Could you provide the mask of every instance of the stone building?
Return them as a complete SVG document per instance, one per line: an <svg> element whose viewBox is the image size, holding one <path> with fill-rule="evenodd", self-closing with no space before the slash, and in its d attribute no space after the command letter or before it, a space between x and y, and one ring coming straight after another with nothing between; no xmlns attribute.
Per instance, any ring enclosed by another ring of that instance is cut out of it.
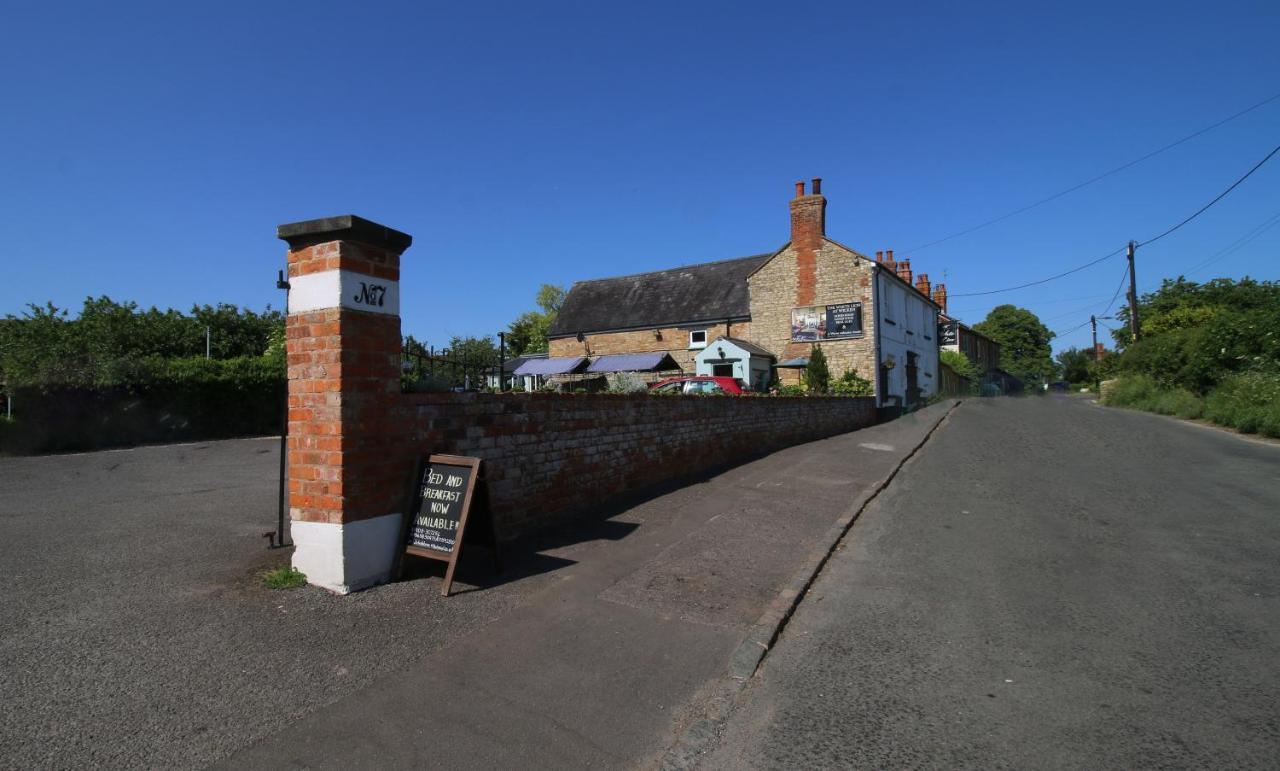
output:
<svg viewBox="0 0 1280 771"><path fill-rule="evenodd" d="M826 199L821 193L821 179L815 179L810 193L800 181L790 205L791 240L769 253L654 272L578 282L571 288L548 334L551 358L646 352L668 352L687 373L695 370L695 356L720 336L748 342L778 357L777 380L784 385L800 382L800 366L819 345L826 356L833 379L851 370L875 384L878 405L913 402L937 392L938 305L930 295L925 275L923 291L913 284L910 260L894 261L892 250L869 257L826 236L825 228Z"/></svg>

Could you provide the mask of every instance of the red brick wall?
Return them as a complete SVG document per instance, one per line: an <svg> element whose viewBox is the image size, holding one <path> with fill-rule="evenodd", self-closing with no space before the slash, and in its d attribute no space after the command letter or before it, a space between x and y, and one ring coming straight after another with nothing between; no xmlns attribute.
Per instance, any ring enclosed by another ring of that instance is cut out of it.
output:
<svg viewBox="0 0 1280 771"><path fill-rule="evenodd" d="M638 395L532 393L528 394L405 394L401 430L412 438L396 458L387 458L384 466L407 481L416 453L449 453L484 458L497 521L504 539L597 508L614 496L630 493L797 444L869 426L876 422L873 398L665 397ZM395 489L403 494L404 481Z"/></svg>

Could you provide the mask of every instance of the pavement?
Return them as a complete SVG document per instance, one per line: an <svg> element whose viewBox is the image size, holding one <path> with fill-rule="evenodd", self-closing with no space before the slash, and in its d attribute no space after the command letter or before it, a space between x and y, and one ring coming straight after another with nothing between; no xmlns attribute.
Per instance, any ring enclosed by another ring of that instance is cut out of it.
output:
<svg viewBox="0 0 1280 771"><path fill-rule="evenodd" d="M1053 396L965 401L860 516L808 591L699 762L702 768L1276 768L1280 748L1280 447L1154 415L1103 408L1081 398Z"/></svg>
<svg viewBox="0 0 1280 771"><path fill-rule="evenodd" d="M945 403L889 424L800 446L682 485L521 544L504 556L508 571L494 578L483 560L464 560L453 598L438 598L439 573L342 598L311 587L282 593L263 588L261 573L288 561L287 550L268 551L261 536L275 521L276 441L246 440L37 458L0 459L0 618L0 767L95 765L119 767L363 767L393 765L456 767L611 767L653 764L697 722L763 628L782 622L802 586L859 509L944 417Z"/></svg>

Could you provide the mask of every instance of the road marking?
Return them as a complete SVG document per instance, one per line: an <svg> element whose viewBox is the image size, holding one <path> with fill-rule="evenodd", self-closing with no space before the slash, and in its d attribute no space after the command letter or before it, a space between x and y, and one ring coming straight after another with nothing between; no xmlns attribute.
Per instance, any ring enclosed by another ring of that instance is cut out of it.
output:
<svg viewBox="0 0 1280 771"><path fill-rule="evenodd" d="M875 443L860 443L857 447L878 451L891 452L895 450L894 446L890 445Z"/></svg>

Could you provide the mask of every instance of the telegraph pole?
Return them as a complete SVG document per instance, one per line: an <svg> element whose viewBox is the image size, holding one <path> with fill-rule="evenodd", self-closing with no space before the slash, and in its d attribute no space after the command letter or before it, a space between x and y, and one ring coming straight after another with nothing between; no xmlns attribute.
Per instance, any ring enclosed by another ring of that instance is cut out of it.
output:
<svg viewBox="0 0 1280 771"><path fill-rule="evenodd" d="M1093 343L1092 356L1095 362L1095 366L1093 371L1094 377L1094 393L1097 394L1100 389L1100 377L1098 373L1098 366L1099 360L1097 338L1097 324L1096 315L1091 315L1090 322L1092 329L1092 339Z"/></svg>
<svg viewBox="0 0 1280 771"><path fill-rule="evenodd" d="M1140 338L1140 328L1137 303L1135 269L1135 262L1134 257L1136 244L1131 240L1128 245L1127 254L1130 281L1129 296L1130 325L1132 340L1135 344Z"/></svg>

